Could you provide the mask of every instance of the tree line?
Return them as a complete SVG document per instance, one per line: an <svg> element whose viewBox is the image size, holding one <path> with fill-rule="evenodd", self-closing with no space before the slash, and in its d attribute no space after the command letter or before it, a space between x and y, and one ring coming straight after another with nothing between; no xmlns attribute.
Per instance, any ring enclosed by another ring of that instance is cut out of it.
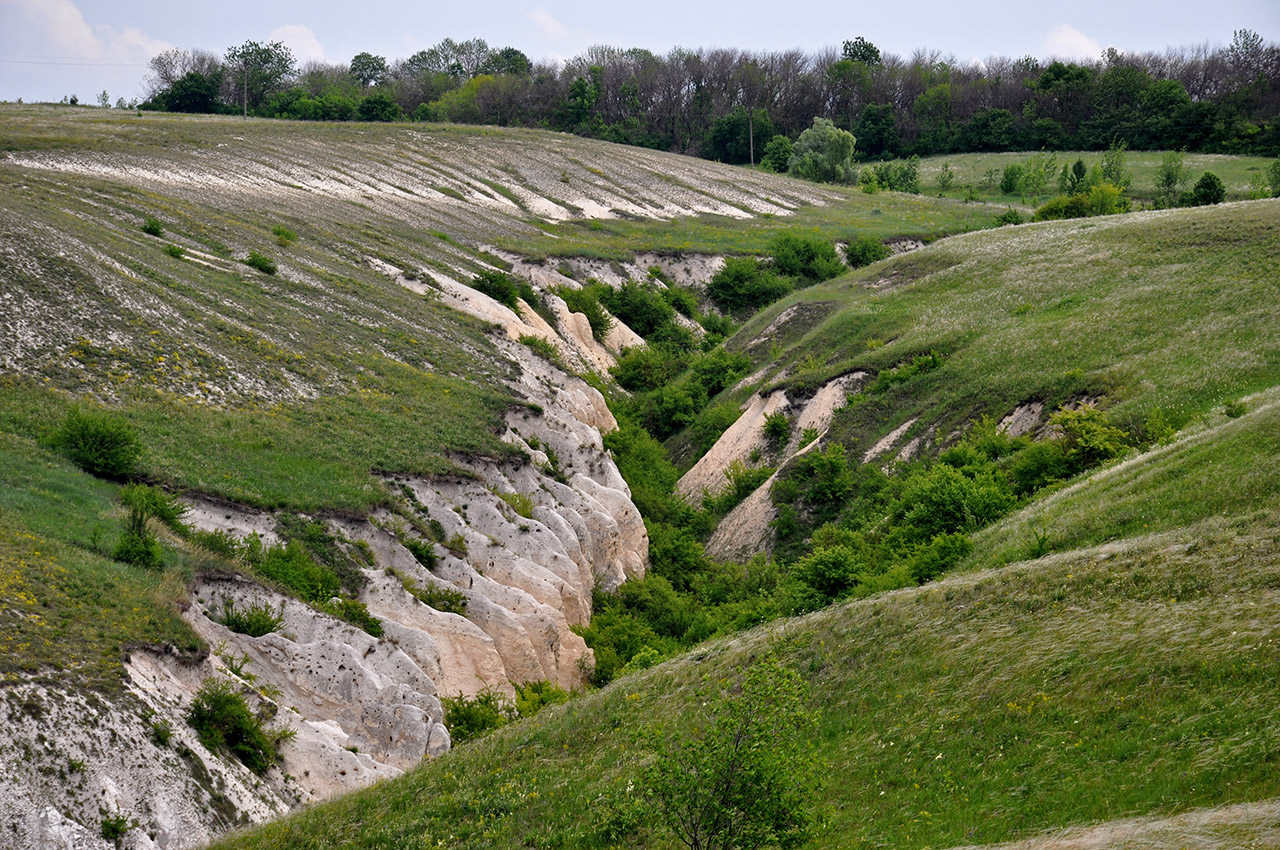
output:
<svg viewBox="0 0 1280 850"><path fill-rule="evenodd" d="M645 49L596 46L563 63L535 63L516 47L492 48L483 39L445 40L402 60L361 53L347 64L314 62L300 66L284 44L247 42L219 56L207 51L169 50L151 59L144 108L183 112L229 112L307 120L408 120L538 127L734 163L760 163L769 142L779 136L794 140L819 117L856 136L859 159L886 159L957 152L1054 149L1102 150L1121 142L1129 148L1280 155L1280 48L1250 30L1237 30L1230 45L1171 48L1161 53L1123 53L1111 48L1093 62L994 57L967 64L937 51L919 50L907 58L883 52L861 36L820 52L677 48L662 56Z"/></svg>

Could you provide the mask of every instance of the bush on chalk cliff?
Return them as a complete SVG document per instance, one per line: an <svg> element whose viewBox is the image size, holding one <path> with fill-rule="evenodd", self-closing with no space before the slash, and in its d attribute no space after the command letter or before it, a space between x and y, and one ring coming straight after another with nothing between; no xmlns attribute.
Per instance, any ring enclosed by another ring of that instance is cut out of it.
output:
<svg viewBox="0 0 1280 850"><path fill-rule="evenodd" d="M296 735L293 730L284 728L271 730L265 727L262 719L250 709L243 696L226 680L211 678L205 680L187 714L187 722L197 733L202 744L212 752L229 752L256 774L262 775L279 760L281 746Z"/></svg>

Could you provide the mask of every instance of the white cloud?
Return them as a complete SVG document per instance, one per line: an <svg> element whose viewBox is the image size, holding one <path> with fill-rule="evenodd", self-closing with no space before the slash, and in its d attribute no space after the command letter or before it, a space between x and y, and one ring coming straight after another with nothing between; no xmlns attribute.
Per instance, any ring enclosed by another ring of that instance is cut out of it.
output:
<svg viewBox="0 0 1280 850"><path fill-rule="evenodd" d="M19 42L24 52L37 53L40 57L73 60L103 59L108 60L147 59L171 47L168 43L150 37L135 28L127 28L120 32L107 25L91 26L73 0L3 0L4 4L14 9L23 22L16 27L20 31Z"/></svg>
<svg viewBox="0 0 1280 850"><path fill-rule="evenodd" d="M1103 49L1101 44L1068 24L1060 24L1050 32L1044 43L1043 55L1068 59L1098 59Z"/></svg>
<svg viewBox="0 0 1280 850"><path fill-rule="evenodd" d="M526 16L534 23L542 37L558 41L566 39L570 34L570 29L539 6Z"/></svg>
<svg viewBox="0 0 1280 850"><path fill-rule="evenodd" d="M299 64L305 63L309 61L325 61L325 55L324 50L315 34L309 27L302 25L286 25L274 29L269 35L269 41L278 41L290 48Z"/></svg>

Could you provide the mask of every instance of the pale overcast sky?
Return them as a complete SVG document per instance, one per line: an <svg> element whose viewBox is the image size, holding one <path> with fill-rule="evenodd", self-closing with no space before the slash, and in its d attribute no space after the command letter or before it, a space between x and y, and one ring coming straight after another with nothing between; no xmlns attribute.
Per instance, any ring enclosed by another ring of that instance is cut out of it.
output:
<svg viewBox="0 0 1280 850"><path fill-rule="evenodd" d="M290 46L300 61L312 59L346 63L359 51L400 59L444 39L484 38L492 47L514 46L534 59L568 59L593 44L647 48L661 54L676 46L814 51L862 35L885 51L906 56L921 46L967 61L994 55L1095 58L1109 45L1126 52L1205 43L1228 44L1235 29L1252 29L1269 42L1280 40L1280 2L1273 0L1070 0L1066 2L933 2L892 0L870 3L799 0L766 3L671 0L543 0L527 3L510 1L362 0L340 3L317 0L227 0L195 3L188 0L0 0L0 100L55 101L70 93L89 103L105 88L112 100L141 96L147 59L168 47L201 48L218 53L247 40L279 40Z"/></svg>

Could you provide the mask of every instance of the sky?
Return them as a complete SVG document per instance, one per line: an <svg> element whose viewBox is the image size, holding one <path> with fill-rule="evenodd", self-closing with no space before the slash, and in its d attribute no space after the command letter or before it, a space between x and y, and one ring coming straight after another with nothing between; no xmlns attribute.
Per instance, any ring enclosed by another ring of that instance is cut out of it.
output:
<svg viewBox="0 0 1280 850"><path fill-rule="evenodd" d="M82 103L93 103L104 90L112 101L144 96L147 59L168 48L203 49L219 54L248 40L284 42L298 59L345 63L364 50L391 60L407 57L444 39L482 38L495 48L514 46L534 60L568 60L590 46L643 47L662 54L674 47L728 47L757 50L819 50L862 35L885 52L908 56L919 47L943 52L965 62L992 56L1095 59L1108 46L1126 52L1161 51L1170 46L1230 43L1234 30L1250 28L1269 42L1280 41L1280 2L1273 0L1072 0L1068 2L929 2L910 0L872 3L793 0L784 3L694 2L687 0L563 0L443 2L436 0L364 0L338 3L319 0L224 0L216 3L187 0L0 0L0 100L53 101L75 94Z"/></svg>

